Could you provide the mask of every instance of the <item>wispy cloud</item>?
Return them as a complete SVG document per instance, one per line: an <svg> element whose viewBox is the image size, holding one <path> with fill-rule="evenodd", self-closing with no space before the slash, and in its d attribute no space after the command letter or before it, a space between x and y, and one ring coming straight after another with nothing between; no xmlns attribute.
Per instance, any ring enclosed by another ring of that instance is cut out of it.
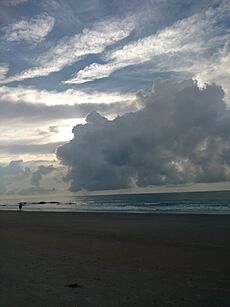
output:
<svg viewBox="0 0 230 307"><path fill-rule="evenodd" d="M50 106L53 105L71 105L89 103L93 104L102 103L109 104L117 102L123 102L124 104L132 101L136 96L132 93L128 93L124 94L119 92L106 92L92 91L88 92L79 90L70 89L63 91L55 91L39 90L35 88L31 87L12 87L2 86L0 89L1 100L11 102L16 102L36 103L45 104Z"/></svg>
<svg viewBox="0 0 230 307"><path fill-rule="evenodd" d="M0 80L4 79L9 69L9 66L6 64L0 64Z"/></svg>
<svg viewBox="0 0 230 307"><path fill-rule="evenodd" d="M50 48L50 50L38 57L34 62L36 66L30 69L24 71L14 76L8 78L0 83L5 83L43 76L46 76L53 72L61 71L66 66L72 64L88 54L97 54L103 52L107 46L109 46L116 42L121 40L128 36L134 28L134 24L131 18L126 19L128 20L108 20L96 23L91 29L84 29L81 33L69 38L62 39L57 43L55 47Z"/></svg>
<svg viewBox="0 0 230 307"><path fill-rule="evenodd" d="M28 140L21 140L21 142L20 143L12 142L8 142L4 144L2 141L0 145L0 150L5 150L9 152L10 153L19 153L17 154L26 153L55 153L57 147L64 143L63 142L47 143L43 144L33 143L29 143Z"/></svg>
<svg viewBox="0 0 230 307"><path fill-rule="evenodd" d="M75 123L79 119L85 118L88 114L95 110L100 112L100 114L105 115L110 117L114 117L119 114L121 115L127 112L135 111L137 109L136 102L134 101L127 104L122 101L109 104L101 103L95 105L95 103L88 103L69 105L58 105L48 106L44 104L38 103L30 103L20 102L18 103L6 101L0 99L0 119L2 125L6 125L11 121L15 121L20 122L23 124L25 121L34 124L37 122L44 124L54 121L54 125L50 126L48 130L39 130L39 135L51 135L55 133L60 133L56 122L65 119L74 119ZM3 139L1 135L0 140ZM69 131L71 132L71 128Z"/></svg>
<svg viewBox="0 0 230 307"><path fill-rule="evenodd" d="M28 2L28 0L3 0L2 3L7 6L16 6L20 4L22 4Z"/></svg>
<svg viewBox="0 0 230 307"><path fill-rule="evenodd" d="M204 86L206 82L207 83L212 83L214 82L220 85L222 85L225 90L226 94L226 101L230 103L230 88L229 84L230 76L230 49L229 40L225 45L223 49L219 50L213 61L205 61L202 63L195 63L193 67L193 72L195 73L195 77L199 82L201 86Z"/></svg>
<svg viewBox="0 0 230 307"><path fill-rule="evenodd" d="M27 19L23 19L17 22L10 24L2 29L5 33L5 38L7 41L14 42L26 41L29 42L37 43L44 39L47 35L52 29L54 25L55 19L52 17L46 14L42 14L32 18L28 20Z"/></svg>
<svg viewBox="0 0 230 307"><path fill-rule="evenodd" d="M105 54L106 63L102 64L94 63L81 70L72 78L64 82L66 83L79 84L110 76L113 72L131 65L136 65L151 61L152 67L156 66L165 70L169 68L173 70L177 70L181 68L183 60L183 68L196 74L197 78L201 75L196 71L191 71L191 63L197 63L196 68L203 62L209 60L209 64L220 60L218 50L223 47L226 42L229 35L224 24L228 19L230 8L230 3L224 2L220 6L215 9L210 9L177 22L173 25L162 30L157 33L127 44L121 48L109 52ZM175 57L177 55L177 61L171 61L171 57ZM203 80L205 75L209 76L209 72L203 73ZM161 62L161 66L159 67L159 62Z"/></svg>

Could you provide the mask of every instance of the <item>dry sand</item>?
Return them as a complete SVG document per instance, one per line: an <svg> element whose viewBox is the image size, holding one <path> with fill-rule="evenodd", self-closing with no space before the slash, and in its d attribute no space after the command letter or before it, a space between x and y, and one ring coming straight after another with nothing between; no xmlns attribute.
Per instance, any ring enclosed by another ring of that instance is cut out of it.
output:
<svg viewBox="0 0 230 307"><path fill-rule="evenodd" d="M69 306L73 307L114 306L203 306L230 306L230 260L230 216L198 215L165 215L143 214L62 213L4 212L0 212L0 307L38 307L60 307Z"/></svg>

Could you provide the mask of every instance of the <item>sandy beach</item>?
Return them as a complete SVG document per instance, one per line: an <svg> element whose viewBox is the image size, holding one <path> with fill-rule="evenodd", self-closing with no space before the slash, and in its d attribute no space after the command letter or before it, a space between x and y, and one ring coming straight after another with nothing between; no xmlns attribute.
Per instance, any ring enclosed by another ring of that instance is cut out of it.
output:
<svg viewBox="0 0 230 307"><path fill-rule="evenodd" d="M230 306L230 216L204 215L178 215L79 213L0 212L0 241L1 245L0 260L0 307L45 307L68 306L72 307L115 306L214 306Z"/></svg>

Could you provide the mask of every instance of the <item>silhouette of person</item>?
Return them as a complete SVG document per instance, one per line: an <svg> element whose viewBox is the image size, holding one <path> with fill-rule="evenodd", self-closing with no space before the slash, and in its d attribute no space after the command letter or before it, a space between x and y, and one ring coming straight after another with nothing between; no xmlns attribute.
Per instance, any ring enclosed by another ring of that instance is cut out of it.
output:
<svg viewBox="0 0 230 307"><path fill-rule="evenodd" d="M22 203L20 201L19 205L19 209L21 212L22 207Z"/></svg>

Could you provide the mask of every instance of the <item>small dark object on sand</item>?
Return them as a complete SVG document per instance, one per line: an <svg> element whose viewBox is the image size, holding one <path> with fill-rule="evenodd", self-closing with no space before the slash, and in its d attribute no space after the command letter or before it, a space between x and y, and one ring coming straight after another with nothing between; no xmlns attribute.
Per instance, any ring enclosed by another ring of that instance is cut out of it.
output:
<svg viewBox="0 0 230 307"><path fill-rule="evenodd" d="M76 288L82 288L82 286L76 283L72 283L74 284L65 285L65 287Z"/></svg>

